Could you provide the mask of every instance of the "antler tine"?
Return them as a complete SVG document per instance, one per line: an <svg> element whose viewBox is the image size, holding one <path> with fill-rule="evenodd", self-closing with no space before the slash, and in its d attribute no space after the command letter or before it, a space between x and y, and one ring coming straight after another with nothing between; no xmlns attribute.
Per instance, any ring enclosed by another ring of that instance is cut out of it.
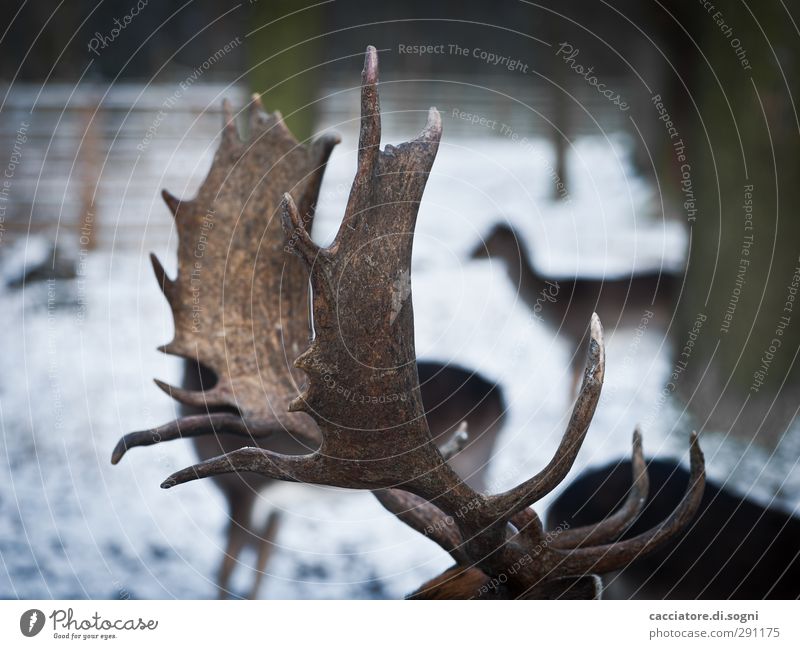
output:
<svg viewBox="0 0 800 649"><path fill-rule="evenodd" d="M290 189L307 210L308 220L299 231L305 236L317 198L324 169L338 136L327 134L309 146L299 144L281 122L280 114L265 115L259 96L254 96L250 106L251 127L257 121L259 129L250 133L246 142L239 140L232 103L222 101L225 127L214 161L195 198L183 201L164 190L163 199L176 219L179 238L177 277L170 279L158 258L151 254L154 273L170 305L175 325L174 340L158 348L165 353L180 356L209 368L217 375L217 383L207 390L187 390L156 380L158 387L183 404L204 409L222 407L235 410L251 431L269 421L315 449L319 442L319 430L309 417L285 413L286 404L296 393L296 378L285 360L285 348L296 349L305 342L309 330L307 306L307 271L298 260L286 260L283 251L284 237L279 219L264 220L264 211L271 215L280 205L284 189ZM147 433L126 437L118 448L147 439ZM249 281L251 294L245 297Z"/></svg>
<svg viewBox="0 0 800 649"><path fill-rule="evenodd" d="M251 102L249 108L249 125L250 133L255 132L261 125L267 121L268 117L266 113L259 93L253 93L251 96Z"/></svg>
<svg viewBox="0 0 800 649"><path fill-rule="evenodd" d="M430 500L444 511L455 510L467 500L483 498L467 487L446 463L430 436L420 396L413 337L413 314L410 296L410 269L412 236L419 204L434 159L442 127L436 110L429 112L429 120L421 138L381 152L377 89L377 53L369 47L364 65L359 167L336 244L321 250L311 239L292 197L284 195L282 223L289 247L310 269L316 339L294 363L310 377L303 393L289 405L290 412L304 411L317 421L323 442L317 454L290 458L249 448L202 464L175 475L169 484L235 470L258 471L270 477L285 477L341 487L376 489L399 487ZM474 520L475 514L470 509L464 520ZM363 329L370 319L369 334Z"/></svg>
<svg viewBox="0 0 800 649"><path fill-rule="evenodd" d="M168 301L172 303L175 293L175 281L169 278L158 257L153 252L150 255L151 262L158 284Z"/></svg>
<svg viewBox="0 0 800 649"><path fill-rule="evenodd" d="M225 98L222 103L223 115L222 144L228 147L232 147L241 143L236 123L236 118L233 111L233 106L229 100Z"/></svg>
<svg viewBox="0 0 800 649"><path fill-rule="evenodd" d="M177 217L179 209L181 205L182 201L176 197L167 190L163 189L161 193L162 197L169 209L173 216L173 217Z"/></svg>
<svg viewBox="0 0 800 649"><path fill-rule="evenodd" d="M512 517L511 522L517 530L519 534L527 539L530 544L534 545L539 543L545 537L544 527L539 517L532 508L528 507L519 511Z"/></svg>
<svg viewBox="0 0 800 649"><path fill-rule="evenodd" d="M380 156L381 126L380 103L377 89L378 75L378 61L377 52L374 46L368 46L361 78L361 107L357 167L356 173L347 204L342 222L330 249L335 250L341 246L349 230L353 229L351 221L359 216L369 201L364 198L370 189L369 184Z"/></svg>
<svg viewBox="0 0 800 649"><path fill-rule="evenodd" d="M418 138L395 147L387 144L385 157L381 155L380 147L381 135L381 121L379 95L377 90L378 76L378 56L375 47L369 46L366 53L361 86L361 115L357 169L344 217L330 250L336 251L355 230L353 220L365 218L365 213L373 204L374 193L381 190L381 184L373 182L380 173L389 173L391 178L407 173L412 177L421 174L427 175L435 158L441 136L441 118L436 108L430 107L425 127ZM413 196L417 193L415 189L403 186L404 193ZM409 198L401 196L400 200Z"/></svg>
<svg viewBox="0 0 800 649"><path fill-rule="evenodd" d="M362 75L361 96L361 124L359 136L358 168L359 174L372 166L379 151L381 136L381 121L379 97L377 90L378 74L378 61L377 52L374 46L368 46Z"/></svg>
<svg viewBox="0 0 800 649"><path fill-rule="evenodd" d="M166 489L195 480L229 473L254 472L276 480L321 484L321 477L314 460L321 459L317 454L309 455L286 455L257 447L244 447L232 452L218 456L173 473L161 484L161 488Z"/></svg>
<svg viewBox="0 0 800 649"><path fill-rule="evenodd" d="M284 233L288 241L287 246L293 249L304 261L310 268L319 254L321 249L312 239L302 220L301 215L293 199L289 193L285 193L281 202L282 222Z"/></svg>
<svg viewBox="0 0 800 649"><path fill-rule="evenodd" d="M417 142L434 142L438 143L441 137L442 129L442 124L440 112L434 107L429 108L426 124L423 130L420 134L414 141Z"/></svg>
<svg viewBox="0 0 800 649"><path fill-rule="evenodd" d="M154 379L154 383L166 394L184 405L202 408L224 407L229 405L229 396L220 383L207 390L190 390L173 386L159 379Z"/></svg>
<svg viewBox="0 0 800 649"><path fill-rule="evenodd" d="M452 436L440 449L442 456L445 460L449 460L458 453L465 448L469 440L469 435L466 421L462 421Z"/></svg>
<svg viewBox="0 0 800 649"><path fill-rule="evenodd" d="M398 489L384 489L373 491L373 495L386 509L400 520L419 533L431 539L447 552L460 564L469 564L469 559L464 550L462 537L452 517L447 515L435 505L417 495Z"/></svg>
<svg viewBox="0 0 800 649"><path fill-rule="evenodd" d="M593 572L601 574L622 568L637 558L654 550L684 530L696 513L700 505L705 485L705 470L704 457L699 445L697 433L693 432L691 436L690 451L690 473L689 484L682 500L670 516L658 526L630 539L605 545L568 550L553 549L554 554L563 558L558 570L570 574Z"/></svg>
<svg viewBox="0 0 800 649"><path fill-rule="evenodd" d="M629 540L608 545L568 548L564 545L594 543L619 533L636 517L648 490L639 432L633 438L634 486L623 510L592 529L579 529L559 541L546 536L537 514L527 506L552 490L570 472L598 404L604 376L605 356L602 326L596 314L591 317L589 346L582 387L555 456L541 472L509 491L493 496L481 495L462 482L445 460L466 443L461 429L439 451L427 426L416 365L410 273L413 236L420 202L441 138L441 117L431 108L426 127L417 139L381 151L377 51L371 46L366 54L362 80L358 167L342 222L332 246L322 249L311 240L304 218L313 212L313 203L285 194L269 203L282 208L280 223L272 221L271 250L290 249L308 270L313 294L314 340L294 362L309 378L303 392L289 404L289 411L302 411L315 420L322 445L310 455L284 455L261 448L245 447L176 472L161 485L165 488L200 478L235 472L256 472L270 478L374 491L387 510L446 549L460 565L446 579L465 573L482 585L505 573L510 592L532 593L538 596L597 594L597 580L586 573L609 572L656 547L682 530L699 507L704 485L704 461L695 435L691 439L691 482L680 506L662 525ZM237 406L231 396L244 390L255 399L254 380L237 374L238 383L228 376L207 392L189 394L170 389L173 397L206 406L210 395ZM226 178L224 166L238 161L238 149L216 156L222 168L212 169L203 202L214 203L214 186ZM228 358L201 337L179 341L183 349L196 347L218 365L230 365ZM305 293L292 292L294 312L300 313ZM319 189L312 169L303 176L310 187ZM330 151L329 141L317 144L323 161ZM284 358L270 347L263 356L270 361ZM257 408L251 402L249 411L264 416L272 409ZM291 144L279 128L278 141L287 147ZM282 188L298 187L303 183L296 178ZM297 286L306 286L300 273L294 279ZM247 364L249 356L240 352L239 364ZM148 443L141 435L125 441ZM238 195L234 190L231 201L236 207ZM270 258L271 270L281 265Z"/></svg>
<svg viewBox="0 0 800 649"><path fill-rule="evenodd" d="M264 422L254 421L246 422L237 415L231 413L219 412L186 416L154 428L128 433L119 440L112 453L111 464L117 464L129 449L140 446L147 446L171 440L208 435L221 435L226 434L248 438L263 438L275 432L277 421Z"/></svg>
<svg viewBox="0 0 800 649"><path fill-rule="evenodd" d="M646 465L643 454L641 433L637 428L633 435L632 466L632 487L622 507L612 515L597 524L584 526L563 531L554 539L553 546L562 549L569 549L581 546L593 546L611 542L624 533L633 523L641 512L647 500L649 489L649 479Z"/></svg>
<svg viewBox="0 0 800 649"><path fill-rule="evenodd" d="M602 325L595 312L591 318L589 346L585 371L580 393L576 401L568 426L552 460L543 470L525 482L506 492L489 498L486 506L496 518L508 519L521 510L540 499L555 488L564 478L572 467L586 435L599 399L604 376L605 362L605 354Z"/></svg>

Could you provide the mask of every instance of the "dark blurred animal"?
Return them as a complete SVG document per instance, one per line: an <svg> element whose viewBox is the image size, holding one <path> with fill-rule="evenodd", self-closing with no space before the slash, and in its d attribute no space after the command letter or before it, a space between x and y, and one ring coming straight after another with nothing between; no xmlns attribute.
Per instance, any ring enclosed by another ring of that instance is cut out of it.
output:
<svg viewBox="0 0 800 649"><path fill-rule="evenodd" d="M687 529L663 547L603 580L607 586L603 598L688 599L797 599L800 595L800 518L775 508L766 507L708 481L698 513ZM622 505L630 488L631 461L622 461L602 468L586 471L570 484L549 508L547 515L548 529L566 523L571 527L589 525L602 520ZM629 538L658 523L680 500L689 478L688 472L675 461L649 460L650 494L642 513L621 538Z"/></svg>

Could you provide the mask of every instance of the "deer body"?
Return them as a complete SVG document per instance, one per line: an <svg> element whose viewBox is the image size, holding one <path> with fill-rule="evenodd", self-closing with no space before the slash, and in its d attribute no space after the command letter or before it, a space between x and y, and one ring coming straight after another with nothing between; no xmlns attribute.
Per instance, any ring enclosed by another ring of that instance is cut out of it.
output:
<svg viewBox="0 0 800 649"><path fill-rule="evenodd" d="M473 250L472 257L497 259L504 265L510 280L517 289L519 295L537 319L566 338L570 350L580 349L587 334L587 317L593 312L597 313L607 330L638 323L644 315L654 324L665 325L669 321L675 297L679 288L678 278L668 273L653 271L632 274L628 276L608 278L560 278L543 275L536 268L518 235L508 224L496 224L484 241ZM577 386L582 360L576 353L572 355L573 388Z"/></svg>
<svg viewBox="0 0 800 649"><path fill-rule="evenodd" d="M774 508L766 507L713 483L708 483L692 525L662 548L618 573L612 578L607 592L612 598L679 599L796 599L800 594L800 518ZM570 484L551 506L547 516L549 527L567 522L571 525L588 525L613 513L620 502L624 501L630 485L630 462L624 461L586 472ZM688 472L676 462L652 459L648 464L650 495L639 517L621 538L628 538L655 524L676 505L688 479Z"/></svg>
<svg viewBox="0 0 800 649"><path fill-rule="evenodd" d="M224 554L217 575L218 598L223 599L232 594L231 579L242 552L248 546L253 546L257 554L253 580L247 598L254 599L258 596L267 563L271 554L280 523L280 511L273 509L264 521L254 520L254 510L260 493L276 482L257 473L232 473L215 477L214 481L226 500L228 512L228 521ZM199 436L192 439L197 456L202 460L232 451L241 447L241 439L222 434ZM191 391L212 389L217 380L213 372L195 362L186 361L184 365L184 377L182 387ZM284 431L276 431L260 445L289 454L301 454L308 451L303 444ZM196 407L182 405L180 409L182 415L200 414L203 410ZM205 412L215 412L213 408Z"/></svg>
<svg viewBox="0 0 800 649"><path fill-rule="evenodd" d="M421 395L428 423L435 440L441 444L451 437L461 424L466 421L470 432L470 442L452 458L451 463L456 472L475 489L482 489L493 446L505 419L505 404L500 388L478 374L456 366L420 360L417 365L421 386ZM218 597L225 598L231 594L231 578L244 548L252 545L257 553L252 584L247 596L252 599L257 597L280 524L280 511L273 509L264 521L254 520L254 510L260 493L277 482L255 472L219 474L212 479L225 497L229 515L224 553L217 575ZM192 441L199 459L204 460L237 450L242 444L241 439L224 435L194 437ZM258 445L280 453L299 455L309 452L307 446L284 431L276 431ZM217 382L214 373L188 360L185 364L183 387L190 390L209 390ZM181 412L185 415L200 414L200 409L182 405Z"/></svg>

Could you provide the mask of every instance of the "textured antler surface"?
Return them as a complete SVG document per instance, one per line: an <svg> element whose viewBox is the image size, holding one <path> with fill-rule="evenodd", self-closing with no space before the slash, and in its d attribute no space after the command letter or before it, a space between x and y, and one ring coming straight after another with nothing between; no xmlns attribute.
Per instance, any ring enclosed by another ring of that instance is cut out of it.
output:
<svg viewBox="0 0 800 649"><path fill-rule="evenodd" d="M432 441L421 400L415 358L410 277L410 265L414 226L422 194L437 151L442 123L435 108L429 111L427 126L416 140L380 151L380 114L377 90L377 53L369 48L362 77L361 124L357 172L340 229L331 247L321 250L302 227L302 215L289 194L284 197L284 228L293 250L309 268L312 288L315 340L294 364L308 375L307 389L289 406L291 411L308 413L317 421L323 437L319 452L305 458L287 457L257 449L244 449L174 476L175 481L246 467L271 476L347 487L375 489L400 485L428 500L479 497L454 474Z"/></svg>
<svg viewBox="0 0 800 649"><path fill-rule="evenodd" d="M331 247L323 249L314 244L303 227L303 214L289 194L284 197L284 225L291 248L309 268L312 288L315 339L295 364L308 375L308 385L289 408L309 415L317 422L322 438L320 449L306 456L287 456L260 448L244 448L178 472L165 481L164 488L198 478L234 471L254 471L269 477L345 487L379 490L378 499L394 514L441 545L459 564L448 580L468 579L470 584L506 584L504 593L513 596L548 596L596 592L595 581L583 576L615 569L664 542L684 527L697 508L704 483L703 460L695 437L692 442L692 480L682 504L663 525L627 542L605 545L636 516L647 484L641 468L641 443L637 434L634 440L634 465L637 471L634 494L622 513L592 529L576 530L560 544L554 543L529 505L553 490L569 472L585 437L599 399L605 365L602 327L596 315L592 316L590 342L582 386L565 434L553 459L540 473L505 493L487 497L472 490L457 477L431 439L420 396L415 357L410 276L411 249L418 207L442 134L437 110L430 109L426 128L416 140L381 151L376 50L368 49L362 78L361 117L358 168L342 224ZM475 581L475 568L487 578Z"/></svg>
<svg viewBox="0 0 800 649"><path fill-rule="evenodd" d="M199 407L233 409L239 416L224 412L186 417L157 429L128 434L116 447L111 461L117 462L128 448L173 438L217 433L261 437L283 428L314 448L318 442L317 425L304 413L287 413L287 403L298 394L292 360L306 347L310 334L308 306L308 271L301 261L285 253L286 243L279 214L283 194L288 191L296 198L301 212L297 227L309 231L325 165L338 136L325 137L308 146L300 145L286 128L279 113L265 114L257 94L249 107L249 138L241 141L229 103L223 102L225 121L221 141L210 170L194 199L181 201L165 191L164 198L175 219L179 242L177 278L170 280L156 256L151 256L155 273L174 315L175 335L162 350L198 362L214 372L218 381L203 391L188 391L156 381L159 386L183 404Z"/></svg>

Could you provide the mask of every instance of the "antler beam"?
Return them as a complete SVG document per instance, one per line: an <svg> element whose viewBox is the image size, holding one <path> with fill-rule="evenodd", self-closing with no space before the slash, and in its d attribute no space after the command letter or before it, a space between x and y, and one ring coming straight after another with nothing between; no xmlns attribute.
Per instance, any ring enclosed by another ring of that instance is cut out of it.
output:
<svg viewBox="0 0 800 649"><path fill-rule="evenodd" d="M162 486L169 487L198 478L234 471L254 471L273 478L376 491L384 506L419 532L428 535L453 556L459 566L446 579L475 579L474 567L490 578L505 574L512 595L595 592L595 582L587 574L612 570L649 551L681 531L697 509L704 484L703 458L695 436L691 446L692 481L680 507L660 526L629 541L595 546L623 530L638 512L647 489L639 435L634 436L635 483L631 500L620 514L594 528L576 530L558 542L548 542L539 519L529 506L557 487L571 469L589 428L600 394L606 365L601 323L595 314L591 318L589 350L582 385L565 434L552 460L540 473L505 493L489 496L477 493L459 479L431 438L420 397L414 340L410 272L413 237L419 205L441 138L441 120L436 109L430 108L426 127L415 140L381 150L377 53L371 46L366 53L361 92L361 122L357 171L340 228L330 248L321 248L313 242L291 195L282 197L283 225L290 249L306 265L312 286L314 341L294 362L309 378L305 389L288 407L292 413L305 413L316 422L322 439L318 450L305 456L286 456L261 448L244 448L175 473Z"/></svg>

